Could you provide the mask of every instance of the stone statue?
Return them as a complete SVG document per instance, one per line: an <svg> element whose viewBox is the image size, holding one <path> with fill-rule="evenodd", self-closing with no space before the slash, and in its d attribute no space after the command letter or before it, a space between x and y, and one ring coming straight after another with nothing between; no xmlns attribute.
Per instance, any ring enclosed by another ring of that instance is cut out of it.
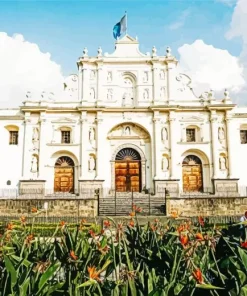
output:
<svg viewBox="0 0 247 296"><path fill-rule="evenodd" d="M218 137L219 141L223 141L225 139L225 135L224 130L221 126L218 130Z"/></svg>
<svg viewBox="0 0 247 296"><path fill-rule="evenodd" d="M144 82L148 82L148 72L144 72L143 81Z"/></svg>
<svg viewBox="0 0 247 296"><path fill-rule="evenodd" d="M169 165L169 161L167 157L163 157L162 160L162 170L165 172L169 171L168 170Z"/></svg>
<svg viewBox="0 0 247 296"><path fill-rule="evenodd" d="M31 166L31 172L33 173L37 173L38 169L38 164L37 157L33 155L32 157Z"/></svg>
<svg viewBox="0 0 247 296"><path fill-rule="evenodd" d="M95 158L92 156L90 156L89 159L89 164L88 162L89 167L89 171L94 171L95 169Z"/></svg>
<svg viewBox="0 0 247 296"><path fill-rule="evenodd" d="M225 170L226 168L226 158L224 156L220 156L220 161L219 159L220 163L220 168L221 170Z"/></svg>
<svg viewBox="0 0 247 296"><path fill-rule="evenodd" d="M165 79L165 75L164 70L161 70L160 73L160 79L164 80Z"/></svg>
<svg viewBox="0 0 247 296"><path fill-rule="evenodd" d="M95 92L94 88L91 88L90 91L90 99L94 100L95 98Z"/></svg>
<svg viewBox="0 0 247 296"><path fill-rule="evenodd" d="M39 132L38 128L34 127L33 129L32 140L34 149L38 149L39 136Z"/></svg>
<svg viewBox="0 0 247 296"><path fill-rule="evenodd" d="M97 51L98 55L96 56L101 57L102 57L102 48L100 46Z"/></svg>
<svg viewBox="0 0 247 296"><path fill-rule="evenodd" d="M164 126L161 131L161 139L164 143L168 138L167 133L167 130Z"/></svg>
<svg viewBox="0 0 247 296"><path fill-rule="evenodd" d="M89 141L94 141L95 139L95 135L94 128L90 128L89 133Z"/></svg>
<svg viewBox="0 0 247 296"><path fill-rule="evenodd" d="M110 100L112 100L113 93L112 89L108 89L107 95L107 99Z"/></svg>
<svg viewBox="0 0 247 296"><path fill-rule="evenodd" d="M108 72L107 77L107 81L110 82L112 81L112 73L110 72Z"/></svg>
<svg viewBox="0 0 247 296"><path fill-rule="evenodd" d="M94 79L95 77L95 71L93 70L91 70L90 75L90 79Z"/></svg>
<svg viewBox="0 0 247 296"><path fill-rule="evenodd" d="M126 128L125 126L125 130L124 134L126 135L130 135L130 127L128 125Z"/></svg>

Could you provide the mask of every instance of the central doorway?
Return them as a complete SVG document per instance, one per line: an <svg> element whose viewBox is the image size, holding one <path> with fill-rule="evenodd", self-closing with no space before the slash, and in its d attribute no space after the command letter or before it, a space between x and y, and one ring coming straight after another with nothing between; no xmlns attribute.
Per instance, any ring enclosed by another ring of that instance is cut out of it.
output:
<svg viewBox="0 0 247 296"><path fill-rule="evenodd" d="M141 159L140 155L135 149L131 148L124 148L117 153L115 160L115 187L116 191L121 192L140 192L141 190Z"/></svg>
<svg viewBox="0 0 247 296"><path fill-rule="evenodd" d="M74 193L74 162L71 158L66 156L61 156L63 157L58 158L55 164L54 181L54 192L65 192Z"/></svg>
<svg viewBox="0 0 247 296"><path fill-rule="evenodd" d="M183 159L183 191L186 192L198 192L203 191L202 172L202 163L200 159L197 156L193 155L189 155Z"/></svg>

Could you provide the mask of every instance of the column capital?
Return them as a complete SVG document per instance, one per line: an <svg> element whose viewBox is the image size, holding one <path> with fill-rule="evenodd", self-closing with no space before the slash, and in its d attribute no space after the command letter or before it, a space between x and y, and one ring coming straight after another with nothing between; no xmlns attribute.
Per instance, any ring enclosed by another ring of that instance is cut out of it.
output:
<svg viewBox="0 0 247 296"><path fill-rule="evenodd" d="M155 124L160 123L160 118L154 118L152 119Z"/></svg>
<svg viewBox="0 0 247 296"><path fill-rule="evenodd" d="M103 120L103 118L96 118L95 120L98 125L102 124Z"/></svg>
<svg viewBox="0 0 247 296"><path fill-rule="evenodd" d="M81 123L82 123L82 124L87 122L89 120L86 118L82 118L78 121Z"/></svg>

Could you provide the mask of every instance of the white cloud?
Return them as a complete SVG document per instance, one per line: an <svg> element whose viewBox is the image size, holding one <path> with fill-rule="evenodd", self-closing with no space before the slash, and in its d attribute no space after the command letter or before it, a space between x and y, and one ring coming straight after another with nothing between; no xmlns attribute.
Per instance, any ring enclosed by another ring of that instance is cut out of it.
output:
<svg viewBox="0 0 247 296"><path fill-rule="evenodd" d="M0 88L1 92L0 99L0 107L11 107L20 105L26 98L25 95L27 91L35 91L35 93L39 94L43 91L47 91L59 92L62 88L64 79L61 72L61 67L50 59L51 57L49 53L42 53L37 45L24 40L23 36L19 34L15 34L12 38L3 32L0 32Z"/></svg>
<svg viewBox="0 0 247 296"><path fill-rule="evenodd" d="M176 30L184 26L185 22L187 18L190 14L190 10L189 9L185 9L187 10L184 10L178 19L174 22L169 25L169 29L172 30Z"/></svg>
<svg viewBox="0 0 247 296"><path fill-rule="evenodd" d="M239 99L240 103L244 103L247 104L247 1L245 0L238 0L233 13L232 19L229 30L226 34L226 38L228 39L232 39L233 38L238 37L242 39L243 45L242 51L239 58L244 67L244 76L246 83L245 87L239 95Z"/></svg>
<svg viewBox="0 0 247 296"><path fill-rule="evenodd" d="M205 91L212 89L217 93L220 93L223 98L223 92L225 88L236 94L242 90L245 84L245 81L243 77L243 68L237 57L231 55L227 50L223 50L206 44L201 40L197 40L191 44L185 44L178 49L180 56L180 67L191 77L196 94L198 95Z"/></svg>

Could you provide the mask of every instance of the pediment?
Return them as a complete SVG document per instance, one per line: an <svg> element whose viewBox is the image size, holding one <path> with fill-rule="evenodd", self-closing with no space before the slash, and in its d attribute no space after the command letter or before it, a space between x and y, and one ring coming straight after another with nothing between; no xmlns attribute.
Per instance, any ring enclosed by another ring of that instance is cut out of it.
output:
<svg viewBox="0 0 247 296"><path fill-rule="evenodd" d="M63 118L59 118L55 120L52 121L52 123L65 124L77 123L76 122L76 121L70 118L65 117Z"/></svg>
<svg viewBox="0 0 247 296"><path fill-rule="evenodd" d="M127 139L125 138L132 139L149 139L149 135L145 130L138 126L134 124L130 123L126 123L117 126L110 131L108 135L108 139Z"/></svg>
<svg viewBox="0 0 247 296"><path fill-rule="evenodd" d="M192 117L187 117L180 119L180 122L189 122L187 123L195 122L193 123L199 122L203 122L204 120L203 118L196 116L190 116Z"/></svg>

